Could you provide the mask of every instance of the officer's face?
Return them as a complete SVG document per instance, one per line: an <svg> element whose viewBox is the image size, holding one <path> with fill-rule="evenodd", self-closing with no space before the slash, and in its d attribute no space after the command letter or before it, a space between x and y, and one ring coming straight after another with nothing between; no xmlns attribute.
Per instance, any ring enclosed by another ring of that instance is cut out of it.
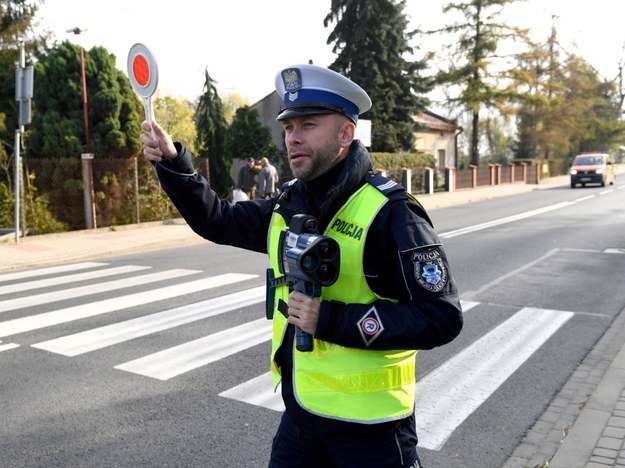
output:
<svg viewBox="0 0 625 468"><path fill-rule="evenodd" d="M345 157L348 149L353 139L355 126L351 121L341 114L319 114L294 117L282 121L285 132L285 141L288 151L289 163L292 173L301 180L306 181L313 180L326 172Z"/></svg>

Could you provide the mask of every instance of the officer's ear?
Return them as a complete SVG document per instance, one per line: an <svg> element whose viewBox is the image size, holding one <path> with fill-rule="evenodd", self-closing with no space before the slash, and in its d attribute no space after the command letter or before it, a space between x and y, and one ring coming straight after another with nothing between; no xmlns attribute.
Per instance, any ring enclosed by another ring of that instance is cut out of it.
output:
<svg viewBox="0 0 625 468"><path fill-rule="evenodd" d="M341 147L349 147L354 139L355 135L355 130L356 126L351 120L343 116L339 116L339 120L340 124L339 129L339 135Z"/></svg>

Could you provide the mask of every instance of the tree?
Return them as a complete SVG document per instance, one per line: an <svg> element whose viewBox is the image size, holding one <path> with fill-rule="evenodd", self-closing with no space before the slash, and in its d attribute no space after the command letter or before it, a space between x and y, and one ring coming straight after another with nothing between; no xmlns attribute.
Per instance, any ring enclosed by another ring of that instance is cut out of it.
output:
<svg viewBox="0 0 625 468"><path fill-rule="evenodd" d="M224 116L228 125L233 121L234 116L237 109L244 106L248 106L251 104L248 99L244 97L238 93L231 93L227 95L222 99L224 110Z"/></svg>
<svg viewBox="0 0 625 468"><path fill-rule="evenodd" d="M505 120L501 117L497 118L497 117L492 118L488 117L484 123L484 132L486 137L488 152L488 161L493 164L508 164L511 158L511 138L505 128Z"/></svg>
<svg viewBox="0 0 625 468"><path fill-rule="evenodd" d="M594 151L607 151L618 148L625 135L625 123L620 120L621 111L618 91L615 83L601 80L597 72L588 62L576 55L569 55L564 68L563 82L566 88L565 98L562 102L562 114L568 117L565 121L569 135L568 141L570 151L564 155L561 151L560 156L572 157L576 153Z"/></svg>
<svg viewBox="0 0 625 468"><path fill-rule="evenodd" d="M616 82L602 81L594 68L579 56L570 54L561 62L555 27L551 33L546 43L536 45L519 55L518 67L511 76L514 90L520 103L517 115L517 139L515 145L515 157L520 158L540 157L544 161L553 161L557 159L570 159L575 153L586 151L608 151L619 146L624 134L624 123L620 121L621 94Z"/></svg>
<svg viewBox="0 0 625 468"><path fill-rule="evenodd" d="M406 32L408 21L404 13L405 0L331 0L331 11L324 20L324 27L334 21L336 25L326 41L334 44L333 51L339 55L329 67L349 77L365 89L372 99L372 109L362 117L372 121L372 150L378 152L411 151L414 147L414 125L411 117L428 104L428 100L424 97L432 88L432 80L421 75L426 68L426 61L408 61L406 57L414 52L408 43L414 33Z"/></svg>
<svg viewBox="0 0 625 468"><path fill-rule="evenodd" d="M516 112L517 116L517 136L513 145L515 158L520 159L537 158L548 159L550 146L548 142L558 126L559 117L557 110L558 101L564 90L561 80L562 74L559 53L557 49L556 29L552 27L551 33L546 44L537 44L529 43L528 49L517 54L517 67L510 71L511 84L510 88L516 96L515 100L519 105Z"/></svg>
<svg viewBox="0 0 625 468"><path fill-rule="evenodd" d="M153 104L156 120L165 128L175 141L183 141L189 148L192 154L196 154L195 144L197 137L197 133L193 118L195 111L190 101L186 100L179 100L169 96L155 98Z"/></svg>
<svg viewBox="0 0 625 468"><path fill-rule="evenodd" d="M82 95L82 79L79 48L67 40L40 58L35 67L35 79L37 83L34 92L34 103L32 129L27 139L29 156L43 158L75 158L83 152L93 152L100 158L126 158L137 155L140 150L139 136L143 110L140 101L132 90L127 77L116 69L114 56L101 47L95 47L84 54L88 101L89 144L85 146L86 140L84 125Z"/></svg>
<svg viewBox="0 0 625 468"><path fill-rule="evenodd" d="M227 131L225 143L225 151L230 159L247 159L249 156L258 159L263 156L268 156L271 160L277 152L277 148L272 139L271 130L267 127L261 124L258 111L248 106L237 108L232 122Z"/></svg>
<svg viewBox="0 0 625 468"><path fill-rule="evenodd" d="M459 35L453 41L453 45L444 48L451 51L447 69L440 70L436 78L437 84L443 86L452 86L453 95L449 97L450 102L462 105L471 115L470 161L474 165L479 165L479 131L480 111L482 107L502 109L503 104L511 97L505 88L498 88L498 78L510 74L504 70L493 73L490 67L491 61L495 58L499 42L506 38L524 39L527 31L495 21L504 6L521 0L467 0L463 2L445 4L443 13L458 12L465 18L435 31L428 31L428 34L442 33Z"/></svg>
<svg viewBox="0 0 625 468"><path fill-rule="evenodd" d="M213 189L222 197L228 197L234 185L230 172L232 160L225 155L224 146L227 125L225 119L223 105L216 89L216 83L210 76L206 69L203 93L200 97L194 118L197 130L197 140L198 156L207 158L209 162L209 178Z"/></svg>

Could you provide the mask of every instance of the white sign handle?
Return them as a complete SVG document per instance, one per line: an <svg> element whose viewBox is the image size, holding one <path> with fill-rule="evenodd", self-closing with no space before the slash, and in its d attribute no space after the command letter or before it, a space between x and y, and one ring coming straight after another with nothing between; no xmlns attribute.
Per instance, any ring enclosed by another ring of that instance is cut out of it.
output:
<svg viewBox="0 0 625 468"><path fill-rule="evenodd" d="M152 102L151 96L143 98L143 102L144 110L147 122L152 125L155 120L154 112ZM156 140L156 135L153 129L149 132L153 140Z"/></svg>

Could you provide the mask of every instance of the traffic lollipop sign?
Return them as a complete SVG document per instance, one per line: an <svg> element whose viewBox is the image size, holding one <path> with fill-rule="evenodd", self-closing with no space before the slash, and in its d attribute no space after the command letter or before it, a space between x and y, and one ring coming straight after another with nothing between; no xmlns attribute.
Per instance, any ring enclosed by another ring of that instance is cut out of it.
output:
<svg viewBox="0 0 625 468"><path fill-rule="evenodd" d="M128 75L132 86L137 95L142 98L147 122L151 124L155 119L151 99L156 90L158 83L158 70L156 60L148 47L141 43L137 43L130 48L127 63ZM155 139L154 131L151 136Z"/></svg>

